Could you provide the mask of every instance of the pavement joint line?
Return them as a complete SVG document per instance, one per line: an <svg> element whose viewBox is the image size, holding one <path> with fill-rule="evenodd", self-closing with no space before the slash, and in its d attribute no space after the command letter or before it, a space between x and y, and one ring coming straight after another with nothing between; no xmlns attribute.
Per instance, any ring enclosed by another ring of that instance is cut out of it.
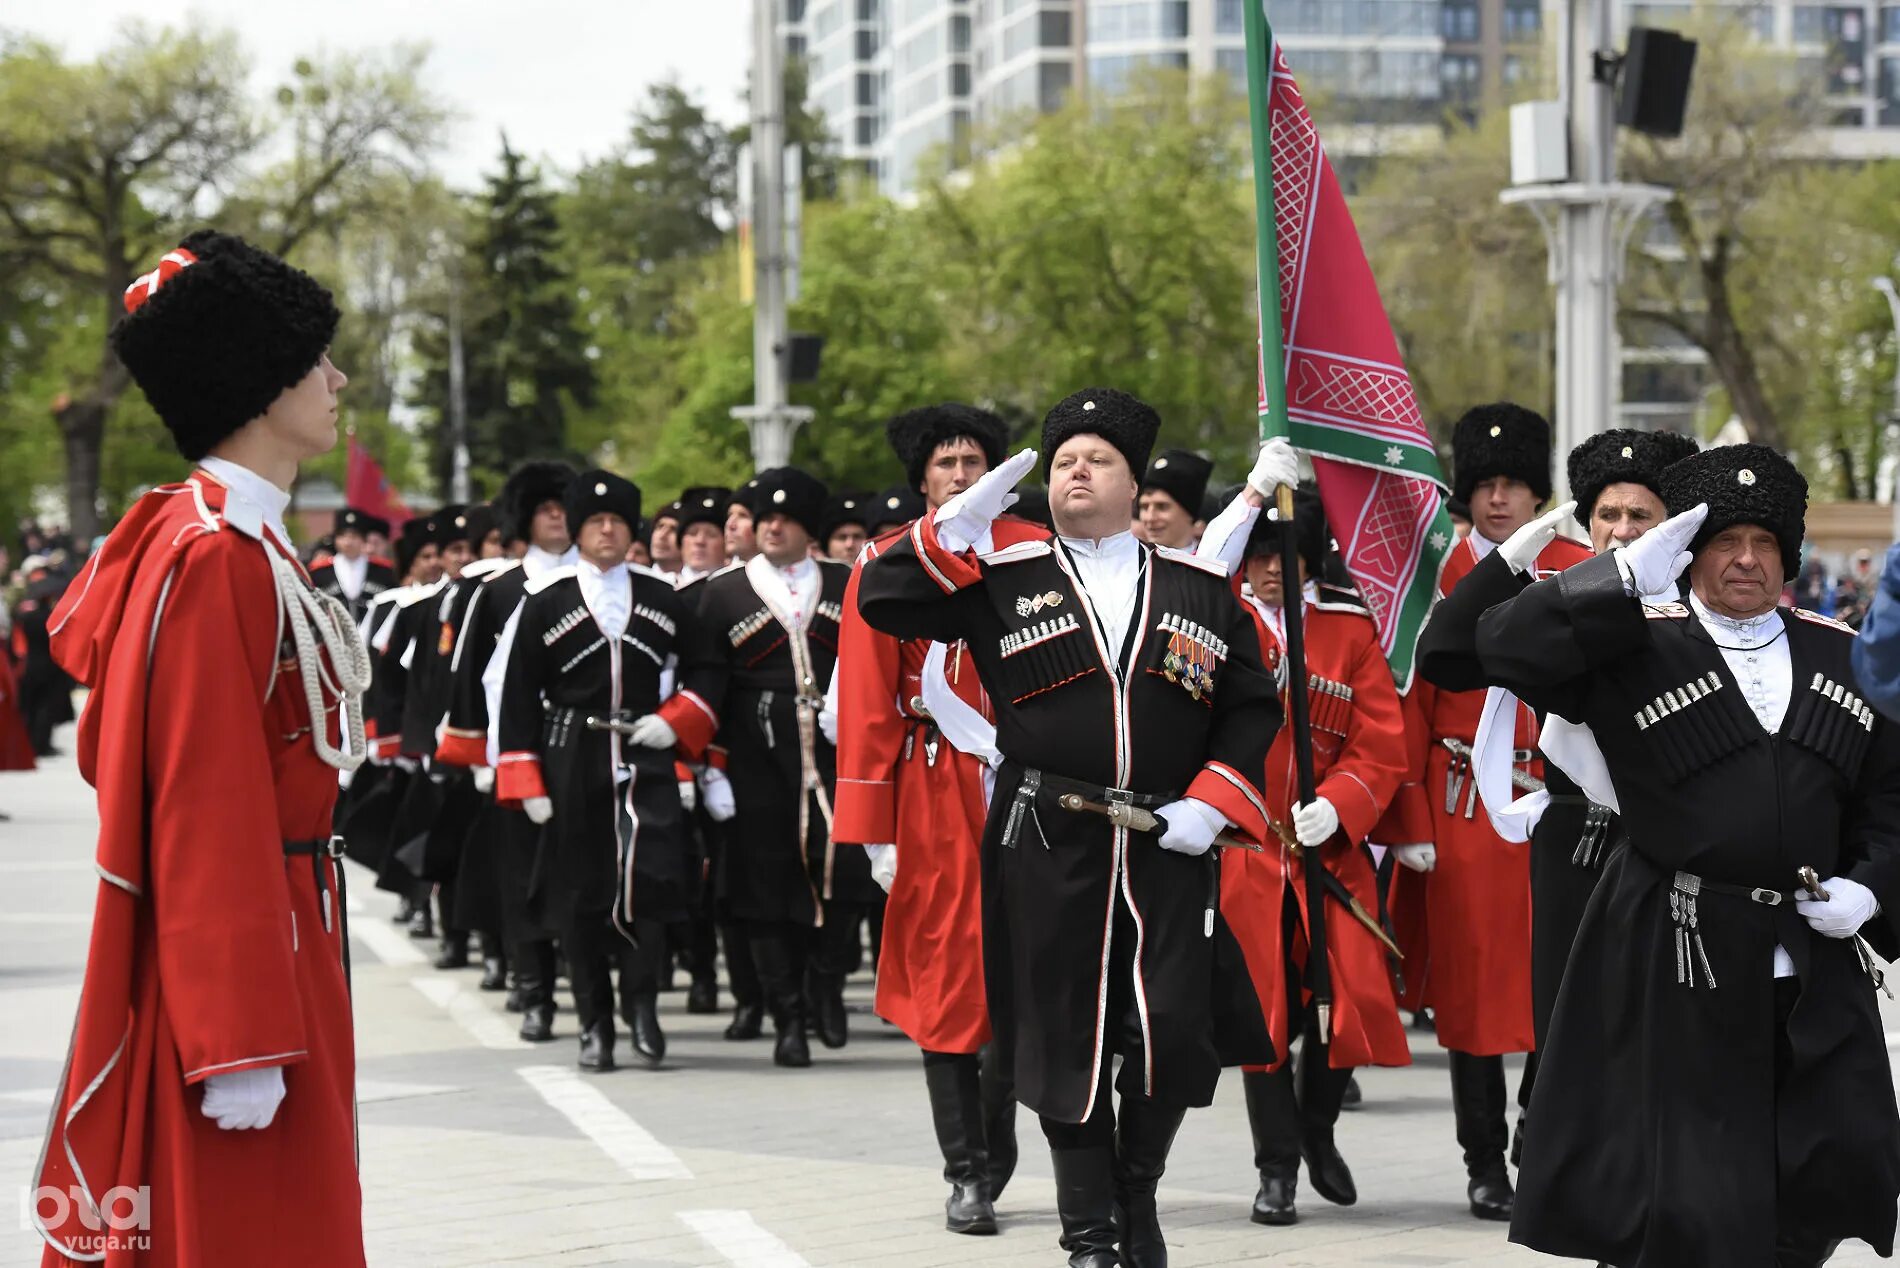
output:
<svg viewBox="0 0 1900 1268"><path fill-rule="evenodd" d="M502 1051L522 1051L534 1046L520 1038L516 1031L503 1016L488 1009L474 996L455 983L438 977L415 977L410 980L414 989L448 1013L449 1017L486 1048Z"/></svg>
<svg viewBox="0 0 1900 1268"><path fill-rule="evenodd" d="M686 1180L695 1178L688 1165L597 1088L587 1084L575 1069L543 1065L521 1067L515 1072L551 1106L604 1151L630 1178L637 1180Z"/></svg>
<svg viewBox="0 0 1900 1268"><path fill-rule="evenodd" d="M406 931L387 922L379 922L373 918L352 922L349 927L350 936L364 944L384 965L418 965L428 963L428 958Z"/></svg>
<svg viewBox="0 0 1900 1268"><path fill-rule="evenodd" d="M744 1210L716 1209L679 1212L678 1218L731 1263L742 1268L812 1268L808 1261L760 1225Z"/></svg>

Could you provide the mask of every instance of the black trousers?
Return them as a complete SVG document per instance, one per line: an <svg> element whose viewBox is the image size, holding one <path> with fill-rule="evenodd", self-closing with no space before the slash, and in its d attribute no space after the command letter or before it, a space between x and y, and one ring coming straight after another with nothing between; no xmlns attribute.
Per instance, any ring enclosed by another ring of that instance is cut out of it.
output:
<svg viewBox="0 0 1900 1268"><path fill-rule="evenodd" d="M833 900L823 903L824 924L810 930L808 959L811 972L815 975L843 978L860 968L863 960L862 929L868 910L866 905Z"/></svg>
<svg viewBox="0 0 1900 1268"><path fill-rule="evenodd" d="M1809 1268L1824 1263L1840 1241L1806 1228L1798 1212L1782 1207L1777 1211L1776 1268ZM1794 1059L1787 1024L1800 995L1799 978L1787 977L1775 980L1775 1053L1774 1076L1777 1098L1786 1080Z"/></svg>
<svg viewBox="0 0 1900 1268"><path fill-rule="evenodd" d="M615 1010L617 975L619 1008L624 1017L637 999L656 993L665 951L665 926L654 921L634 921L632 942L613 923L608 912L580 913L570 924L563 939L579 1024L584 1031L604 1020L610 1022Z"/></svg>
<svg viewBox="0 0 1900 1268"><path fill-rule="evenodd" d="M769 1009L780 1030L800 1023L804 1013L804 981L813 930L803 923L778 921L738 921L733 925L755 968L760 1001ZM746 1003L739 995L735 984L735 997Z"/></svg>
<svg viewBox="0 0 1900 1268"><path fill-rule="evenodd" d="M1261 1077L1273 1083L1273 1095L1284 1107L1266 1132L1297 1163L1299 1156L1299 1131L1330 1131L1337 1122L1352 1069L1330 1067L1328 1046L1320 1034L1317 1011L1305 999L1301 969L1289 955L1283 962L1289 1046L1296 1042L1300 1045L1297 1081L1290 1053L1279 1069ZM1283 947L1291 947L1299 931L1299 907L1290 891L1283 902Z"/></svg>

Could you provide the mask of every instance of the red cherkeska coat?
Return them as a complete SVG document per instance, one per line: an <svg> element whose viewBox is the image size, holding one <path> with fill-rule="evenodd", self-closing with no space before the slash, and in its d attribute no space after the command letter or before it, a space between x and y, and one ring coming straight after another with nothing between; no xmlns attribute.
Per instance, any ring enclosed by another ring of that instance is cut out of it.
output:
<svg viewBox="0 0 1900 1268"><path fill-rule="evenodd" d="M1321 599L1304 608L1316 789L1340 814L1340 830L1321 852L1326 865L1370 913L1378 913L1377 879L1364 840L1386 810L1403 776L1406 752L1400 702L1372 620L1360 606ZM1223 858L1221 903L1239 940L1278 1054L1289 1054L1286 960L1303 973L1308 958L1305 873L1301 859L1283 843L1270 838L1266 855L1229 850ZM1326 928L1333 1006L1327 1059L1333 1068L1408 1065L1410 1058L1385 947L1337 902L1329 899ZM1281 729L1266 759L1266 803L1273 822L1290 827L1298 780L1291 728ZM1253 617L1266 664L1281 664L1282 640L1251 597L1242 602ZM1284 905L1290 893L1298 909L1295 945L1283 946Z"/></svg>
<svg viewBox="0 0 1900 1268"><path fill-rule="evenodd" d="M99 800L98 894L78 1017L37 1180L67 1196L63 1204L43 1196L36 1210L48 1267L101 1258L78 1209L119 1189L149 1188L149 1226L120 1236L149 1238L149 1249L108 1251L105 1264L226 1268L241 1264L347 1268L364 1263L353 1107L353 1039L339 918L328 921L311 856L286 857L282 843L328 836L338 774L315 754L303 684L281 616L264 530L226 519L224 486L203 472L142 497L66 594L52 620L55 657L93 692L79 729L78 759ZM269 1128L226 1132L200 1113L203 1081L214 1073L283 1066L287 1094ZM120 1193L107 1208L128 1217L133 1199ZM336 732L333 701L322 724Z"/></svg>
<svg viewBox="0 0 1900 1268"><path fill-rule="evenodd" d="M1492 828L1482 804L1474 801L1472 779L1465 772L1453 811L1445 808L1454 755L1443 745L1446 738L1472 744L1481 719L1485 692L1444 692L1418 676L1404 699L1408 755L1406 780L1373 837L1386 845L1433 842L1437 861L1429 874L1396 867L1389 910L1404 954L1405 1008L1431 1007L1440 1045L1450 1050L1484 1056L1533 1051L1535 1045L1532 1001L1529 848L1504 841ZM1588 547L1560 537L1545 548L1534 564L1539 577L1591 558ZM1441 577L1438 593L1446 596L1479 561L1471 536L1454 548ZM1520 704L1516 748L1534 750L1538 729L1534 712ZM1520 767L1541 778L1540 760Z"/></svg>
<svg viewBox="0 0 1900 1268"><path fill-rule="evenodd" d="M4 647L0 647L0 771L22 771L35 769L36 759L20 704L17 681L10 655Z"/></svg>
<svg viewBox="0 0 1900 1268"><path fill-rule="evenodd" d="M846 590L837 674L838 778L832 835L840 844L895 844L899 863L887 904L877 975L875 1010L928 1052L970 1054L991 1038L982 961L980 848L987 812L982 763L941 740L911 704L921 691L921 672L930 640L899 640L869 627L857 609L862 562L876 557L887 537L868 546ZM971 659L959 643L946 656L945 677L961 699L989 718L994 714ZM1048 536L1046 529L1006 518L992 525L995 549Z"/></svg>

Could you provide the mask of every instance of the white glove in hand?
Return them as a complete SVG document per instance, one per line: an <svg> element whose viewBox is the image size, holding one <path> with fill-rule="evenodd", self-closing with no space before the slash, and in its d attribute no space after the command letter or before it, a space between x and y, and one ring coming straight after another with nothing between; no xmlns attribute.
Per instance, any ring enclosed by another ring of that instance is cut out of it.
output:
<svg viewBox="0 0 1900 1268"><path fill-rule="evenodd" d="M338 781L339 789L343 790L347 790L351 784L355 775L355 770L351 769L346 769L338 771Z"/></svg>
<svg viewBox="0 0 1900 1268"><path fill-rule="evenodd" d="M1224 816L1207 804L1192 798L1182 798L1163 806L1154 813L1168 824L1159 842L1163 849L1194 856L1205 854L1226 822Z"/></svg>
<svg viewBox="0 0 1900 1268"><path fill-rule="evenodd" d="M495 773L493 767L482 766L473 768L473 782L477 791L485 794L493 792L495 783Z"/></svg>
<svg viewBox="0 0 1900 1268"><path fill-rule="evenodd" d="M553 809L551 799L545 796L524 799L522 806L523 811L532 822L538 825L547 823L553 816Z"/></svg>
<svg viewBox="0 0 1900 1268"><path fill-rule="evenodd" d="M890 891L895 878L897 867L897 853L894 844L875 844L863 846L869 856L872 878L886 893Z"/></svg>
<svg viewBox="0 0 1900 1268"><path fill-rule="evenodd" d="M1416 843L1390 846L1390 849L1400 864L1417 872L1426 873L1434 870L1436 858L1435 844L1429 843Z"/></svg>
<svg viewBox="0 0 1900 1268"><path fill-rule="evenodd" d="M1324 845L1339 830L1340 820L1336 808L1324 796L1316 796L1311 805L1294 805L1292 819L1296 837L1302 846L1308 848L1317 848Z"/></svg>
<svg viewBox="0 0 1900 1268"><path fill-rule="evenodd" d="M1670 517L1628 546L1617 548L1616 555L1626 583L1632 594L1638 597L1665 593L1694 558L1687 548L1710 510L1705 502L1680 514Z"/></svg>
<svg viewBox="0 0 1900 1268"><path fill-rule="evenodd" d="M696 808L698 800L696 783L692 778L678 781L678 791L682 809L685 813L690 813Z"/></svg>
<svg viewBox="0 0 1900 1268"><path fill-rule="evenodd" d="M1543 550L1557 537L1561 524L1574 513L1577 504L1574 499L1548 511L1519 528L1499 548L1499 552L1513 572L1522 575L1527 574Z"/></svg>
<svg viewBox="0 0 1900 1268"><path fill-rule="evenodd" d="M1038 456L1034 449L1025 449L988 472L969 488L947 501L936 513L934 521L944 545L955 550L966 549L975 543L1001 513L1018 500L1013 488L1036 464Z"/></svg>
<svg viewBox="0 0 1900 1268"><path fill-rule="evenodd" d="M712 819L717 822L729 821L736 813L736 803L730 782L722 770L709 766L700 773L701 795L705 808Z"/></svg>
<svg viewBox="0 0 1900 1268"><path fill-rule="evenodd" d="M674 747L678 740L677 733L672 726L656 714L648 714L633 722L629 738L635 745L657 749L668 749Z"/></svg>
<svg viewBox="0 0 1900 1268"><path fill-rule="evenodd" d="M1825 901L1798 896L1795 902L1796 911L1817 932L1829 938L1844 939L1854 936L1866 922L1878 915L1881 907L1873 892L1864 885L1850 879L1836 877L1824 880L1820 887L1830 895Z"/></svg>
<svg viewBox="0 0 1900 1268"><path fill-rule="evenodd" d="M1280 486L1297 487L1299 479L1297 455L1286 437L1273 437L1262 445L1255 464L1245 481L1248 487L1270 500L1274 497L1275 490Z"/></svg>
<svg viewBox="0 0 1900 1268"><path fill-rule="evenodd" d="M818 719L819 727L827 742L836 747L838 736L838 718L836 712L829 708L819 710Z"/></svg>
<svg viewBox="0 0 1900 1268"><path fill-rule="evenodd" d="M269 1126L286 1093L282 1067L273 1066L208 1076L204 1081L204 1093L201 1108L203 1115L216 1121L219 1128L225 1130L261 1129Z"/></svg>

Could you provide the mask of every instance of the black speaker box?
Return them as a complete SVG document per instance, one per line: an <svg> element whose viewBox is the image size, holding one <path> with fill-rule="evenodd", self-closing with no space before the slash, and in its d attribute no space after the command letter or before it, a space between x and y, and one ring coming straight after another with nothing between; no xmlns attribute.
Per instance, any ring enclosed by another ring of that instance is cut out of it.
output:
<svg viewBox="0 0 1900 1268"><path fill-rule="evenodd" d="M1616 103L1617 124L1658 137L1675 137L1681 134L1697 48L1696 42L1668 30L1632 26L1621 71Z"/></svg>

